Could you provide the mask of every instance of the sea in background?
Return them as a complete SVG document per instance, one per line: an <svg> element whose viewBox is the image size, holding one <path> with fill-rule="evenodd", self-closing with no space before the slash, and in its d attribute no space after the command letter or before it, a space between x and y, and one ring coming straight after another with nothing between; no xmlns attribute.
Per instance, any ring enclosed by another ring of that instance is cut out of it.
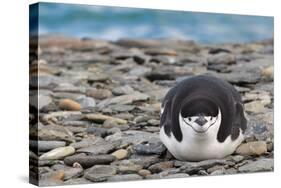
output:
<svg viewBox="0 0 281 188"><path fill-rule="evenodd" d="M205 43L225 43L232 42L236 43L256 41L273 38L273 17L259 16L252 16L210 13L206 13L182 11L155 10L151 9L127 8L85 5L65 4L56 3L39 3L39 35L50 34L60 34L69 36L97 38L101 39L114 40L122 38L172 38L190 40ZM37 20L34 19L37 15L31 8L30 11L31 20ZM35 31L34 24L30 23L30 27L31 33Z"/></svg>

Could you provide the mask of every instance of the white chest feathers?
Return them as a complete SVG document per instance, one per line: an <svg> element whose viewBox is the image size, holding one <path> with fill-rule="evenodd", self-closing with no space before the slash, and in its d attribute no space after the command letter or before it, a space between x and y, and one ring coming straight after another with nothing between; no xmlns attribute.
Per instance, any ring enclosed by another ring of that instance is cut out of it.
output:
<svg viewBox="0 0 281 188"><path fill-rule="evenodd" d="M187 123L184 118L179 115L179 119L180 127L182 132L183 138L180 143L177 141L172 132L170 136L166 135L163 127L161 127L160 132L160 138L163 143L174 157L180 160L194 161L198 161L210 159L217 159L222 158L233 153L239 145L240 145L244 138L241 129L238 138L233 141L230 134L222 143L217 140L217 136L221 122L221 115L220 111L218 115L209 125L203 126L196 126L195 124L191 124Z"/></svg>

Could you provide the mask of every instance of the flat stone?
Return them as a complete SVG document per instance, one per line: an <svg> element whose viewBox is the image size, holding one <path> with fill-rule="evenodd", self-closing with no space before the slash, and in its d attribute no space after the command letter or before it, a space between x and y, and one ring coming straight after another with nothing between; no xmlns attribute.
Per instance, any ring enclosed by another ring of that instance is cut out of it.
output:
<svg viewBox="0 0 281 188"><path fill-rule="evenodd" d="M115 87L112 91L112 93L115 95L123 95L130 94L135 92L133 88L132 87L128 85L123 85L125 86Z"/></svg>
<svg viewBox="0 0 281 188"><path fill-rule="evenodd" d="M69 155L72 155L75 151L75 149L71 146L68 146L64 147L60 147L52 150L46 153L45 153L39 157L39 160L54 160L63 158Z"/></svg>
<svg viewBox="0 0 281 188"><path fill-rule="evenodd" d="M158 173L168 169L173 168L174 163L171 161L164 161L166 162L162 162L154 164L147 169L149 170L153 173Z"/></svg>
<svg viewBox="0 0 281 188"><path fill-rule="evenodd" d="M110 108L114 111L121 112L128 112L133 110L133 108L134 110L136 106L132 105L110 105L109 108Z"/></svg>
<svg viewBox="0 0 281 188"><path fill-rule="evenodd" d="M252 101L254 102L247 103L243 106L245 106L245 111L253 113L261 113L265 111L266 110L263 104L259 101Z"/></svg>
<svg viewBox="0 0 281 188"><path fill-rule="evenodd" d="M135 174L126 174L124 175L117 175L110 177L107 179L109 182L113 182L126 181L131 181L144 179L139 175Z"/></svg>
<svg viewBox="0 0 281 188"><path fill-rule="evenodd" d="M73 134L65 128L59 126L55 126L47 125L49 126L45 126L39 129L38 134L38 138L41 140L52 141L56 140L58 141L62 141L73 142L74 140Z"/></svg>
<svg viewBox="0 0 281 188"><path fill-rule="evenodd" d="M131 163L129 162L131 161L127 161L130 163L125 163L125 162L124 160L123 164L119 165L118 168L118 172L122 174L125 174L136 173L143 168L142 167L142 166L137 164Z"/></svg>
<svg viewBox="0 0 281 188"><path fill-rule="evenodd" d="M188 175L194 174L198 172L203 169L207 169L213 166L218 165L227 165L231 166L235 165L235 163L230 161L228 161L224 159L210 159L212 160L208 160L197 162L191 162L175 161L174 166L176 167L180 167L180 169L184 172L190 174Z"/></svg>
<svg viewBox="0 0 281 188"><path fill-rule="evenodd" d="M74 168L58 164L59 165L55 165L51 168L57 171L58 170L62 170L64 173L64 181L71 179L73 179L79 177L83 174L83 169L81 168Z"/></svg>
<svg viewBox="0 0 281 188"><path fill-rule="evenodd" d="M151 172L149 170L145 169L142 169L138 171L138 174L144 177L151 175Z"/></svg>
<svg viewBox="0 0 281 188"><path fill-rule="evenodd" d="M112 92L110 90L106 89L90 89L92 90L87 90L86 95L92 97L96 99L98 99L102 100L108 98L112 96Z"/></svg>
<svg viewBox="0 0 281 188"><path fill-rule="evenodd" d="M39 151L48 151L59 147L63 147L67 144L66 143L65 141L44 141L30 140L29 143L30 143L30 147L36 149L38 148Z"/></svg>
<svg viewBox="0 0 281 188"><path fill-rule="evenodd" d="M236 62L236 58L233 54L227 53L219 53L208 57L207 62L208 60L208 64L225 64L229 65L237 63Z"/></svg>
<svg viewBox="0 0 281 188"><path fill-rule="evenodd" d="M100 182L105 181L110 177L114 176L117 173L116 168L108 165L96 165L91 168L86 170L85 173L84 177L89 180L93 182Z"/></svg>
<svg viewBox="0 0 281 188"><path fill-rule="evenodd" d="M78 162L83 168L87 168L91 167L95 165L105 164L109 164L115 160L117 158L111 155L87 155L84 153L79 153L81 154L76 154L65 158L64 161L64 163L70 166L71 166L75 163Z"/></svg>
<svg viewBox="0 0 281 188"><path fill-rule="evenodd" d="M101 114L86 114L85 117L87 119L97 123L102 123L107 120L109 119L116 122L118 124L126 124L127 122L128 121L118 118L116 118L109 116Z"/></svg>
<svg viewBox="0 0 281 188"><path fill-rule="evenodd" d="M119 160L126 158L128 155L128 151L124 149L120 149L116 151L111 154L112 155L114 156Z"/></svg>
<svg viewBox="0 0 281 188"><path fill-rule="evenodd" d="M124 131L115 137L107 137L106 139L109 141L122 140L122 145L126 145L131 144L135 145L146 142L153 143L161 142L160 141L158 133L150 133L142 131L127 130L129 131Z"/></svg>
<svg viewBox="0 0 281 188"><path fill-rule="evenodd" d="M166 148L161 142L153 143L149 143L143 142L145 143L138 144L134 146L134 152L135 152L140 155L148 155L155 154L160 155L164 154L165 150L166 152Z"/></svg>
<svg viewBox="0 0 281 188"><path fill-rule="evenodd" d="M120 145L120 142L118 141L114 141L116 142L104 142L98 143L94 145L84 148L79 149L78 148L77 153L90 153L94 155L105 154L109 153L114 150L114 149Z"/></svg>
<svg viewBox="0 0 281 188"><path fill-rule="evenodd" d="M269 159L263 158L265 159L260 159L256 161L252 162L249 163L238 168L240 169L237 169L241 172L257 172L268 171L272 171L274 166L274 162L273 159Z"/></svg>
<svg viewBox="0 0 281 188"><path fill-rule="evenodd" d="M171 174L164 177L165 178L184 178L189 177L189 175L184 173L179 173L175 174Z"/></svg>
<svg viewBox="0 0 281 188"><path fill-rule="evenodd" d="M50 96L38 95L34 95L30 97L30 104L39 110L40 110L44 107L50 105L52 102L52 98Z"/></svg>
<svg viewBox="0 0 281 188"><path fill-rule="evenodd" d="M267 152L267 145L265 141L256 141L254 142L250 142L243 144L242 144L236 149L236 153L242 155L254 155L258 156L263 154Z"/></svg>
<svg viewBox="0 0 281 188"><path fill-rule="evenodd" d="M83 184L88 184L92 183L92 182L82 177L83 178L68 179L70 180L64 181L64 185L77 185L80 184L78 185Z"/></svg>
<svg viewBox="0 0 281 188"><path fill-rule="evenodd" d="M99 127L90 127L85 130L85 131L90 134L95 134L93 135L103 137L107 136L108 132L107 134L107 129Z"/></svg>
<svg viewBox="0 0 281 188"><path fill-rule="evenodd" d="M62 92L77 93L85 93L85 88L81 87L78 87L68 83L64 83L59 85L52 90L55 92Z"/></svg>
<svg viewBox="0 0 281 188"><path fill-rule="evenodd" d="M133 102L140 101L146 101L149 97L149 95L142 93L138 92L134 92L134 93L119 96L107 99L104 100L100 102L97 106L101 109L109 105L114 104L132 104Z"/></svg>
<svg viewBox="0 0 281 188"><path fill-rule="evenodd" d="M86 138L83 138L81 141L72 143L69 145L73 147L76 149L85 148L90 146L100 141L100 139L99 139L94 136L90 136Z"/></svg>

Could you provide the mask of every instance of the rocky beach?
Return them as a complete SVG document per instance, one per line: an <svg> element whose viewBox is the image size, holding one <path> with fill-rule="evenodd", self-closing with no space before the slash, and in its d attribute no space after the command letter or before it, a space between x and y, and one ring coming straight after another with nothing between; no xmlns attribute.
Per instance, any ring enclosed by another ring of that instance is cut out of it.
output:
<svg viewBox="0 0 281 188"><path fill-rule="evenodd" d="M86 38L75 38L49 35L30 39L30 107L29 119L30 127L30 182L43 186L138 180L206 176L273 171L274 141L273 111L274 107L273 85L274 71L274 56L273 39L247 43L211 44L201 44L193 41L169 39L122 39L115 41L111 41ZM238 90L242 97L248 121L245 140L237 149L235 153L223 159L216 159L197 162L179 161L172 156L161 142L159 138L160 108L161 102L167 91L183 79L199 74L209 74L220 78L229 82Z"/></svg>

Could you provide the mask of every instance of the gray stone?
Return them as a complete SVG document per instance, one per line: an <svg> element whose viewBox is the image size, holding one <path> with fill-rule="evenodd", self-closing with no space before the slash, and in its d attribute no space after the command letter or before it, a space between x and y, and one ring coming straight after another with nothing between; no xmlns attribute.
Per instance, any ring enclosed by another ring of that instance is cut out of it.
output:
<svg viewBox="0 0 281 188"><path fill-rule="evenodd" d="M86 170L85 173L84 177L89 180L93 182L100 182L105 181L110 177L114 176L116 173L116 168L112 166L106 165L95 165L95 166L91 168Z"/></svg>
<svg viewBox="0 0 281 188"><path fill-rule="evenodd" d="M64 185L73 185L80 184L78 185L83 184L88 184L92 183L92 182L84 178L76 178L74 179L70 179L66 181L64 181Z"/></svg>
<svg viewBox="0 0 281 188"><path fill-rule="evenodd" d="M171 174L164 177L165 178L184 178L189 177L189 175L184 173L179 173L175 174Z"/></svg>
<svg viewBox="0 0 281 188"><path fill-rule="evenodd" d="M173 168L174 163L172 162L174 161L164 161L166 162L162 162L151 165L148 169L149 170L153 173L158 173L168 169Z"/></svg>
<svg viewBox="0 0 281 188"><path fill-rule="evenodd" d="M125 86L115 87L112 91L112 93L115 95L124 95L134 93L134 90L131 86L127 85L123 85Z"/></svg>
<svg viewBox="0 0 281 188"><path fill-rule="evenodd" d="M109 164L115 160L117 158L111 155L87 155L84 153L80 153L82 154L78 154L71 156L67 157L64 159L64 163L70 166L71 166L76 162L78 162L83 168L87 168L91 167L95 165L105 164Z"/></svg>
<svg viewBox="0 0 281 188"><path fill-rule="evenodd" d="M65 146L67 147L62 147L56 148L46 153L45 153L39 157L39 160L54 160L63 158L69 155L72 155L75 151L75 149L71 146Z"/></svg>
<svg viewBox="0 0 281 188"><path fill-rule="evenodd" d="M140 175L134 174L127 174L123 175L116 175L108 178L108 181L111 182L126 181L140 180L143 179Z"/></svg>
<svg viewBox="0 0 281 188"><path fill-rule="evenodd" d="M78 148L77 153L90 153L94 155L105 154L112 152L112 151L120 145L120 142L118 141L114 142L106 142L100 143L84 148L79 149Z"/></svg>
<svg viewBox="0 0 281 188"><path fill-rule="evenodd" d="M30 147L36 149L38 148L39 151L48 151L56 148L65 146L66 144L66 142L64 141L42 141L30 140L29 143L30 143Z"/></svg>
<svg viewBox="0 0 281 188"><path fill-rule="evenodd" d="M83 169L81 168L74 168L58 164L59 165L55 165L51 168L53 169L56 170L62 170L64 173L64 181L67 180L79 177L82 175L83 175Z"/></svg>
<svg viewBox="0 0 281 188"><path fill-rule="evenodd" d="M149 155L154 154L161 155L165 153L166 149L166 147L160 142L155 143L151 143L147 142L149 143L143 142L145 143L138 144L134 146L134 152L140 155Z"/></svg>
<svg viewBox="0 0 281 188"><path fill-rule="evenodd" d="M76 98L76 101L80 104L82 108L92 108L96 106L96 103L94 99L90 97L80 96Z"/></svg>
<svg viewBox="0 0 281 188"><path fill-rule="evenodd" d="M273 169L274 163L273 159L269 159L263 158L265 159L258 159L257 161L251 162L247 164L240 167L239 168L238 170L241 172L257 172L268 171L272 171Z"/></svg>

